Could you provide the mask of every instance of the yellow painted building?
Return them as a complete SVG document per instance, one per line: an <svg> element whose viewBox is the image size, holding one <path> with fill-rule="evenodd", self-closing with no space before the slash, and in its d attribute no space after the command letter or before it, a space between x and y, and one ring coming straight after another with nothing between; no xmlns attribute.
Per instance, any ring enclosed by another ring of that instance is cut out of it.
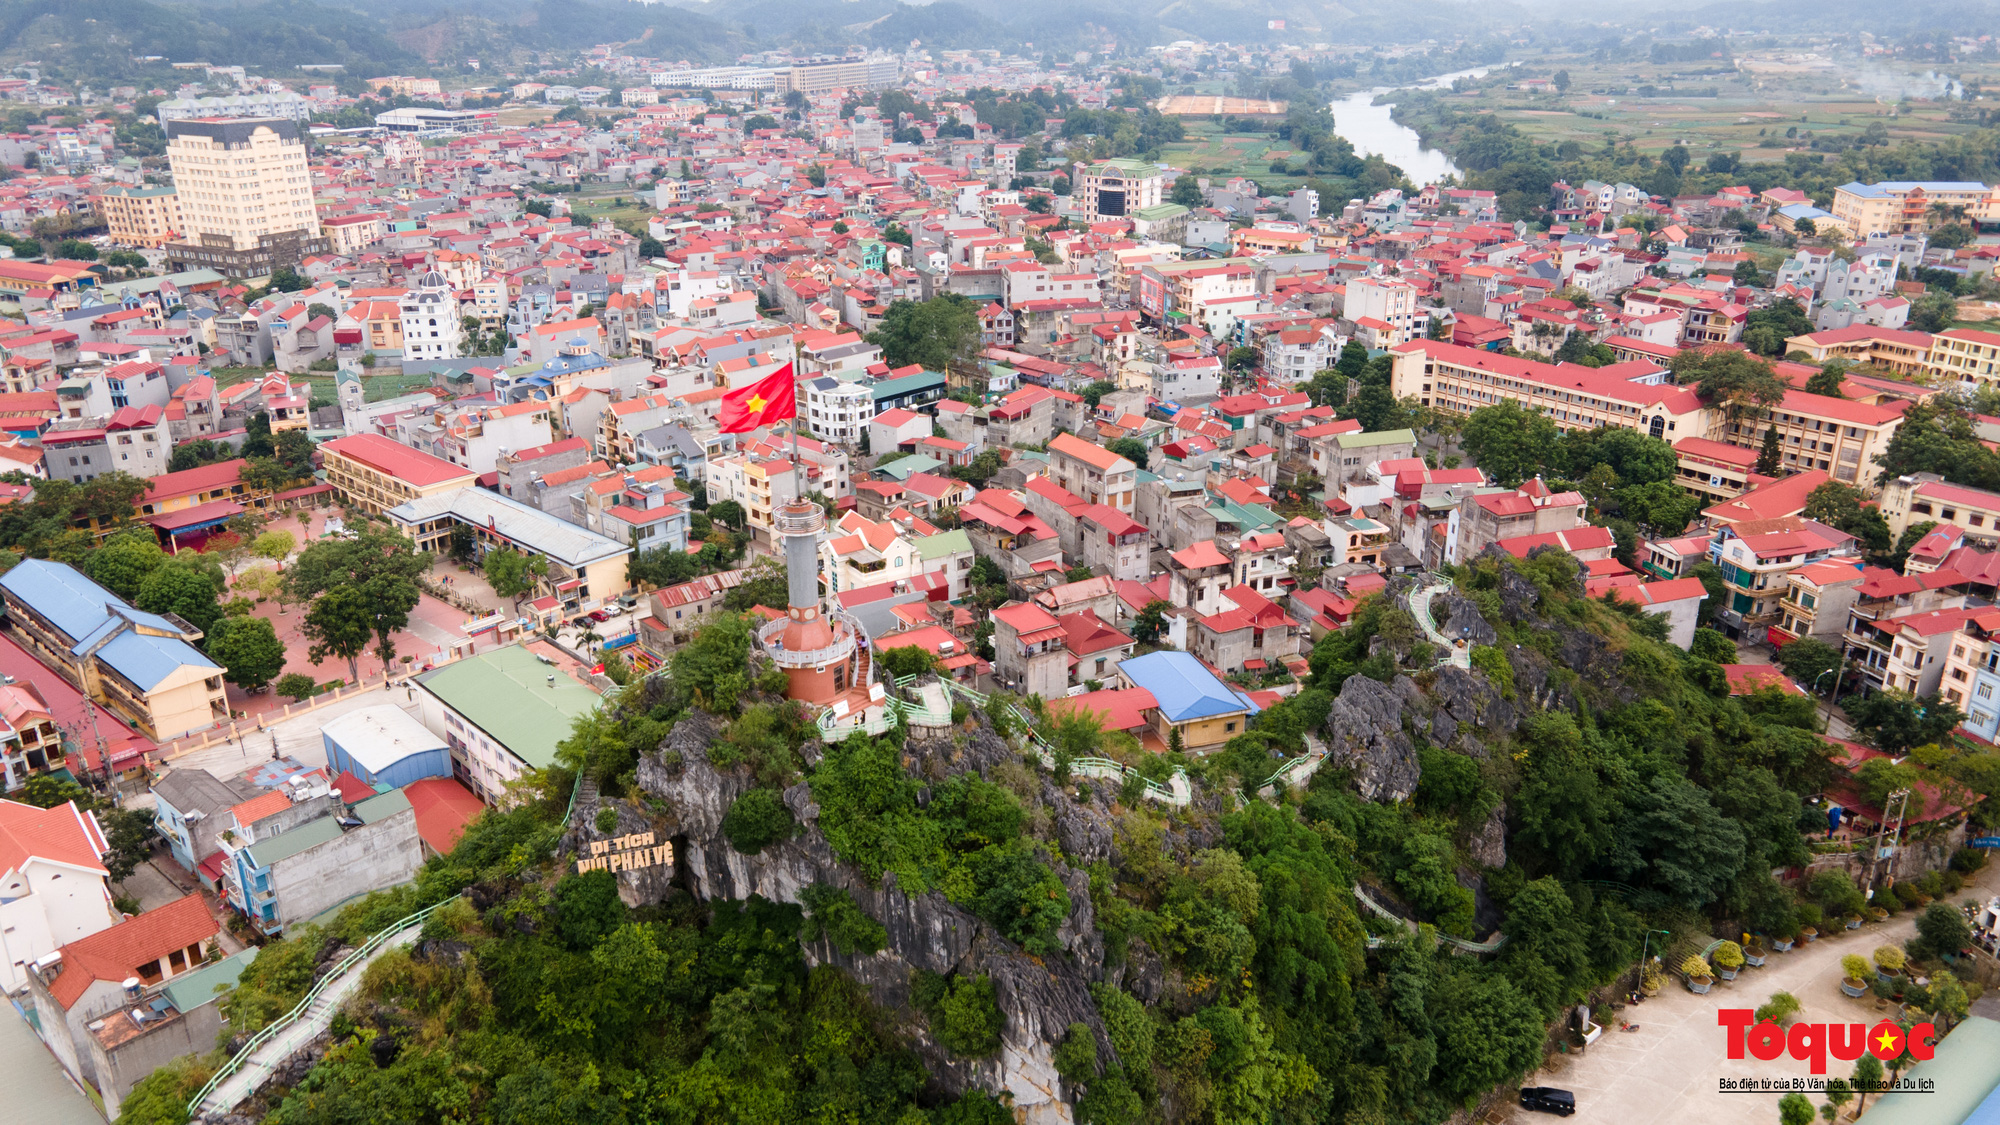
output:
<svg viewBox="0 0 2000 1125"><path fill-rule="evenodd" d="M1850 238L1863 238L1875 234L1897 234L1927 231L1944 224L1936 207L1962 209L1944 213L1954 216L1961 214L1969 221L1978 222L2000 218L2000 189L1977 181L1887 181L1871 184L1850 183L1836 188L1831 212Z"/></svg>
<svg viewBox="0 0 2000 1125"><path fill-rule="evenodd" d="M125 246L155 248L174 240L180 232L182 221L178 194L173 187L161 186L141 187L117 185L105 187L91 196L92 207L104 221L112 241Z"/></svg>
<svg viewBox="0 0 2000 1125"><path fill-rule="evenodd" d="M474 485L478 476L466 468L397 443L381 435L364 433L337 439L318 446L327 480L347 501L376 515L404 503Z"/></svg>

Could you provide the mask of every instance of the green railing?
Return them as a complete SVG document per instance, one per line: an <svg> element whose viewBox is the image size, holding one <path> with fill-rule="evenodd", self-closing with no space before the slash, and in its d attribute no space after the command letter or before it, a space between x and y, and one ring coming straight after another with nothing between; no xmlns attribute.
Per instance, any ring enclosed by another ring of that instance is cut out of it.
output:
<svg viewBox="0 0 2000 1125"><path fill-rule="evenodd" d="M240 1071L254 1052L274 1039L299 1020L322 995L351 971L381 949L392 938L406 929L420 924L437 911L461 897L454 895L412 914L373 935L367 942L343 959L304 996L293 1009L252 1036L241 1050L220 1068L189 1102L188 1111L191 1118L199 1114L202 1105L226 1080Z"/></svg>
<svg viewBox="0 0 2000 1125"><path fill-rule="evenodd" d="M294 1008L255 1034L194 1096L187 1107L190 1118L198 1116L202 1104L229 1078L240 1071L257 1049L267 1044L302 1017L328 989L382 948L392 938L414 925L420 924L437 911L463 896L461 892L415 912L375 933L360 947L337 964L334 969L319 980ZM565 830L571 825L586 775L584 771L578 771L563 821Z"/></svg>

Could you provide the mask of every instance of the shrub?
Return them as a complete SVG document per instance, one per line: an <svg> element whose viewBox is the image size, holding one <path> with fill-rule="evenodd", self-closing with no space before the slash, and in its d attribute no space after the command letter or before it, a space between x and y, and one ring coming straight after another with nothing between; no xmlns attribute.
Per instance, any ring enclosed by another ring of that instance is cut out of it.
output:
<svg viewBox="0 0 2000 1125"><path fill-rule="evenodd" d="M767 846L790 838L797 824L778 791L761 787L746 791L733 803L723 819L722 832L736 850L745 855L755 855Z"/></svg>
<svg viewBox="0 0 2000 1125"><path fill-rule="evenodd" d="M988 1056L998 1049L1005 1016L997 1007L994 988L989 977L981 975L974 978L959 977L951 980L932 1017L932 1031L938 1043L952 1053L961 1057L972 1058Z"/></svg>
<svg viewBox="0 0 2000 1125"><path fill-rule="evenodd" d="M1885 945L1874 950L1874 960L1876 965L1882 969L1892 973L1899 972L1906 966L1906 956L1904 950L1898 947Z"/></svg>
<svg viewBox="0 0 2000 1125"><path fill-rule="evenodd" d="M1745 961L1741 946L1732 941L1724 941L1713 950L1712 957L1714 964L1725 969L1733 970L1741 968Z"/></svg>
<svg viewBox="0 0 2000 1125"><path fill-rule="evenodd" d="M1801 1006L1796 997L1787 992L1780 991L1772 994L1767 1003L1756 1010L1755 1017L1758 1021L1768 1021L1783 1025L1799 1012Z"/></svg>
<svg viewBox="0 0 2000 1125"><path fill-rule="evenodd" d="M288 673L277 680L274 686L275 693L289 697L295 701L302 701L311 697L318 693L318 687L311 676L301 673Z"/></svg>
<svg viewBox="0 0 2000 1125"><path fill-rule="evenodd" d="M1795 907L1793 916L1794 924L1801 930L1810 926L1816 931L1824 922L1824 912L1817 904L1805 903Z"/></svg>
<svg viewBox="0 0 2000 1125"><path fill-rule="evenodd" d="M1950 867L1952 871L1962 874L1972 874L1982 869L1988 861L1988 857L1984 849L1966 847L1958 849L1951 858Z"/></svg>
<svg viewBox="0 0 2000 1125"><path fill-rule="evenodd" d="M1918 901L1923 891L1913 882L1903 881L1897 883L1892 889L1895 898L1903 907L1912 908L1918 905ZM1887 902L1880 902L1882 896L1877 895L1877 900L1882 905L1887 906Z"/></svg>
<svg viewBox="0 0 2000 1125"><path fill-rule="evenodd" d="M802 889L800 898L810 912L800 931L802 939L809 942L825 936L845 955L872 954L886 946L886 929L860 907L846 890L818 883Z"/></svg>
<svg viewBox="0 0 2000 1125"><path fill-rule="evenodd" d="M1068 1028L1063 1042L1056 1046L1053 1053L1053 1061L1059 1076L1072 1083L1087 1082L1097 1076L1097 1047L1094 1035L1088 1025L1074 1022Z"/></svg>
<svg viewBox="0 0 2000 1125"><path fill-rule="evenodd" d="M617 828L617 811L609 806L599 808L594 819L595 827L600 834L609 834Z"/></svg>
<svg viewBox="0 0 2000 1125"><path fill-rule="evenodd" d="M1906 945L1914 955L1931 957L1953 953L1972 944L1972 932L1962 913L1950 904L1941 901L1930 903L1916 921L1918 937Z"/></svg>
<svg viewBox="0 0 2000 1125"><path fill-rule="evenodd" d="M1513 699L1515 694L1513 670L1503 651L1495 646L1474 646L1469 654L1470 666L1481 671L1499 689L1504 699Z"/></svg>
<svg viewBox="0 0 2000 1125"><path fill-rule="evenodd" d="M1846 978L1855 982L1865 981L1871 974L1871 966L1867 959L1857 954L1847 954L1842 957L1840 963Z"/></svg>
<svg viewBox="0 0 2000 1125"><path fill-rule="evenodd" d="M1703 979L1712 978L1714 974L1708 962L1699 955L1691 955L1679 966L1682 974L1692 979Z"/></svg>

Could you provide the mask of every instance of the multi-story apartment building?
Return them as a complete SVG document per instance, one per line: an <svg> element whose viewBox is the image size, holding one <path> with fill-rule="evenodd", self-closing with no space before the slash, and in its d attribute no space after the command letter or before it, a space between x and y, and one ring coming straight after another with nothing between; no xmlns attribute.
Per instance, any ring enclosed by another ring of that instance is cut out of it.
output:
<svg viewBox="0 0 2000 1125"><path fill-rule="evenodd" d="M169 123L167 152L180 203L183 241L167 245L168 261L177 269L213 268L229 276L261 276L328 248L320 232L305 144L297 123L288 119L196 119Z"/></svg>
<svg viewBox="0 0 2000 1125"><path fill-rule="evenodd" d="M1880 508L1893 536L1899 537L1913 523L1931 522L1962 528L1966 541L1989 547L2000 543L2000 494L1949 483L1935 473L1918 473L1897 477L1883 484L1880 497Z"/></svg>
<svg viewBox="0 0 2000 1125"><path fill-rule="evenodd" d="M1163 198L1164 176L1155 165L1140 160L1106 160L1093 164L1076 163L1072 175L1072 204L1080 211L1083 221L1090 223L1126 217L1137 211L1159 205Z"/></svg>
<svg viewBox="0 0 2000 1125"><path fill-rule="evenodd" d="M1729 634L1747 638L1778 622L1780 603L1792 589L1788 575L1806 565L1838 557L1853 559L1859 552L1855 537L1795 515L1770 519L1749 520L1723 526L1709 545L1710 558L1722 570L1725 603L1716 609L1713 619Z"/></svg>
<svg viewBox="0 0 2000 1125"><path fill-rule="evenodd" d="M323 219L321 225L333 253L351 256L359 253L384 238L385 226L383 215L374 213L357 213Z"/></svg>
<svg viewBox="0 0 2000 1125"><path fill-rule="evenodd" d="M1962 728L1988 743L2000 741L2000 643L2000 608L1985 607L1969 615L1950 638L1939 693L1967 715Z"/></svg>
<svg viewBox="0 0 2000 1125"><path fill-rule="evenodd" d="M1476 492L1465 496L1458 505L1456 550L1450 553L1446 561L1472 560L1493 543L1533 535L1545 535L1586 526L1584 496L1575 492L1552 493L1539 479L1516 491Z"/></svg>
<svg viewBox="0 0 2000 1125"><path fill-rule="evenodd" d="M1816 332L1788 338L1785 353L1803 352L1807 360L1817 365L1841 358L1857 365L1872 366L1905 376L1928 372L1932 335L1920 331L1855 323L1847 327Z"/></svg>
<svg viewBox="0 0 2000 1125"><path fill-rule="evenodd" d="M1428 325L1429 315L1418 308L1416 287L1400 279L1361 277L1347 282L1343 316L1358 324L1369 319L1389 325L1389 332L1377 334L1388 336L1385 346L1403 343L1423 334Z"/></svg>
<svg viewBox="0 0 2000 1125"><path fill-rule="evenodd" d="M1927 231L1942 223L1945 216L1960 213L1975 223L2000 218L2000 189L1978 181L1886 181L1873 184L1850 183L1836 187L1831 212L1850 238L1858 239L1880 234L1899 234ZM1963 209L1956 212L1942 209Z"/></svg>
<svg viewBox="0 0 2000 1125"><path fill-rule="evenodd" d="M165 245L181 235L182 225L178 192L171 186L106 185L91 195L91 206L105 222L109 236L114 243L131 247L156 248Z"/></svg>
<svg viewBox="0 0 2000 1125"><path fill-rule="evenodd" d="M406 359L431 360L455 358L461 354L464 333L455 290L440 273L433 269L425 272L398 302L402 330L403 354Z"/></svg>
<svg viewBox="0 0 2000 1125"><path fill-rule="evenodd" d="M1781 469L1787 472L1818 469L1845 484L1867 487L1877 460L1900 427L1908 399L1875 405L1793 390L1762 417L1727 421L1720 412L1713 412L1714 437L1745 449L1761 449L1766 429L1777 429L1781 451Z"/></svg>
<svg viewBox="0 0 2000 1125"><path fill-rule="evenodd" d="M992 638L995 674L1001 682L1024 695L1038 695L1045 699L1063 699L1068 689L1068 667L1067 632L1053 615L1035 603L1016 603L996 609L991 616L995 626Z"/></svg>
<svg viewBox="0 0 2000 1125"><path fill-rule="evenodd" d="M1137 467L1132 461L1066 432L1054 438L1048 444L1051 474L1057 484L1089 503L1106 505L1128 515L1134 510Z"/></svg>
<svg viewBox="0 0 2000 1125"><path fill-rule="evenodd" d="M1396 398L1416 397L1421 404L1461 415L1501 401L1514 400L1548 415L1560 430L1593 429L1604 426L1633 429L1673 443L1683 436L1707 436L1708 412L1692 389L1675 385L1666 369L1640 360L1593 369L1572 365L1547 364L1429 339L1412 341L1389 350L1395 358L1391 386Z"/></svg>
<svg viewBox="0 0 2000 1125"><path fill-rule="evenodd" d="M124 406L103 417L60 420L41 434L45 475L51 479L66 479L78 484L117 470L146 480L166 472L172 448L171 432L162 405Z"/></svg>
<svg viewBox="0 0 2000 1125"><path fill-rule="evenodd" d="M1786 576L1788 587L1779 605L1780 621L1769 628L1768 639L1780 647L1805 636L1839 647L1859 589L1864 581L1864 569L1859 563L1843 558L1834 558L1800 567Z"/></svg>
<svg viewBox="0 0 2000 1125"><path fill-rule="evenodd" d="M346 501L376 515L409 501L474 485L478 475L469 468L404 446L379 434L363 433L336 439L318 446L327 479Z"/></svg>
<svg viewBox="0 0 2000 1125"><path fill-rule="evenodd" d="M747 528L756 540L768 547L776 544L773 519L774 509L799 496L800 468L788 459L737 455L710 462L704 477L710 506L725 500L734 500L745 509Z"/></svg>
<svg viewBox="0 0 2000 1125"><path fill-rule="evenodd" d="M1943 680L1953 635L1973 616L1991 612L1991 608L1957 608L1917 612L1874 620L1851 616L1849 628L1844 636L1846 653L1872 688L1903 691L1922 696L1936 694Z"/></svg>
<svg viewBox="0 0 2000 1125"><path fill-rule="evenodd" d="M388 96L405 96L412 97L435 96L443 93L439 79L408 76L384 76L366 80L370 91Z"/></svg>

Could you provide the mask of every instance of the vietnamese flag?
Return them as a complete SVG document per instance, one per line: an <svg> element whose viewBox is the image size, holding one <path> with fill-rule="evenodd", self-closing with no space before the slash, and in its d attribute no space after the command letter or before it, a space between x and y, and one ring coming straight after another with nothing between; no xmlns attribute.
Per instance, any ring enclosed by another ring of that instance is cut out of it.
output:
<svg viewBox="0 0 2000 1125"><path fill-rule="evenodd" d="M775 422L793 419L797 416L796 391L792 364L788 364L773 374L742 387L730 390L724 396L720 413L720 430L724 433L747 432Z"/></svg>

